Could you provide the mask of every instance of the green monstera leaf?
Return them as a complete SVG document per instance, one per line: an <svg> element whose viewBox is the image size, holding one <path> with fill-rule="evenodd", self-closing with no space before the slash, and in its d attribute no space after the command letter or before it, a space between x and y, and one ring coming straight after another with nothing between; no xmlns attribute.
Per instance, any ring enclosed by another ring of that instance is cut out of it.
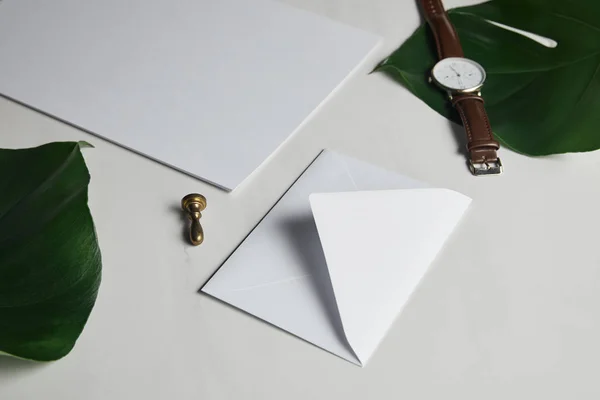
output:
<svg viewBox="0 0 600 400"><path fill-rule="evenodd" d="M0 352L22 358L43 361L56 360L68 354L84 328L95 302L101 277L101 259L93 222L87 204L87 189L90 177L77 142L48 144L37 148L18 150L0 150Z"/></svg>
<svg viewBox="0 0 600 400"><path fill-rule="evenodd" d="M519 152L530 155L545 155L558 153L590 151L600 148L600 0L494 0L478 5L450 10L449 15L459 34L466 56L482 64L489 75L483 90L483 94L495 134L503 144ZM436 60L435 49L429 29L422 25L400 48L378 66L377 70L385 70L437 112L459 123L459 118L449 105L446 95L426 80ZM554 48L546 47L529 38L488 22L494 22L552 39L559 44Z"/></svg>

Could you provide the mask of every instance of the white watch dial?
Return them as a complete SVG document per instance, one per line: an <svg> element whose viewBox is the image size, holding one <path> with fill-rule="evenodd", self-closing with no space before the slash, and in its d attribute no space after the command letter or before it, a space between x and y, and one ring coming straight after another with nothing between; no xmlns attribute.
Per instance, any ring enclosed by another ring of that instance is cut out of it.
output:
<svg viewBox="0 0 600 400"><path fill-rule="evenodd" d="M439 85L448 90L463 92L475 91L481 87L485 81L486 75L484 68L479 64L469 59L453 57L441 60L435 65L432 71L433 78Z"/></svg>

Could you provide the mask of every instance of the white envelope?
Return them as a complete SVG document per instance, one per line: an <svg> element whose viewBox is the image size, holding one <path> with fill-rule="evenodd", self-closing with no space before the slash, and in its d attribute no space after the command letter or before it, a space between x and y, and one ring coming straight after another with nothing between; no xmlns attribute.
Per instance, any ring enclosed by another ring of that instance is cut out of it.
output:
<svg viewBox="0 0 600 400"><path fill-rule="evenodd" d="M419 282L470 204L469 197L446 189L428 188L426 184L326 150L317 158L201 290L291 333L357 365L364 366L372 355Z"/></svg>

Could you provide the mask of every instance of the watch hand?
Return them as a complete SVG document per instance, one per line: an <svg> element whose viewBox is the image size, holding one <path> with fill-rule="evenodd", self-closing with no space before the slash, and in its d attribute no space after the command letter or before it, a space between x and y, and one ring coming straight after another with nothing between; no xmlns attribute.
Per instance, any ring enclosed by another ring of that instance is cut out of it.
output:
<svg viewBox="0 0 600 400"><path fill-rule="evenodd" d="M458 74L458 70L457 72L451 65L450 68L451 69L458 75L456 76L460 77L461 76L459 72Z"/></svg>

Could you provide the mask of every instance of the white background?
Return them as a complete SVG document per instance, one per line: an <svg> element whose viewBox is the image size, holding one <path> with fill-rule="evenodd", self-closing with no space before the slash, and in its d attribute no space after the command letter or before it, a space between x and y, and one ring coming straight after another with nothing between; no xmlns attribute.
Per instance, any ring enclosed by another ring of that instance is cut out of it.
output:
<svg viewBox="0 0 600 400"><path fill-rule="evenodd" d="M451 125L404 89L380 74L367 75L367 71L405 40L419 24L417 8L413 0L285 0L290 3L384 36L384 44L357 76L349 81L275 156L233 194L228 194L163 166L9 102L0 99L0 147L21 148L59 140L90 140L97 148L84 150L91 173L90 204L97 227L103 254L104 278L96 308L74 351L61 362L39 365L0 357L0 399L13 400L45 398L55 400L88 399L445 399L597 399L600 393L597 383L600 328L600 257L597 228L600 224L600 153L530 158L503 149L501 155L507 172L499 178L473 178L467 170L456 137L463 138L462 128ZM428 182L459 191L475 199L470 210L369 364L364 370L197 292L213 272L324 146ZM209 204L202 221L208 238L203 246L194 249L183 241L179 201L184 194L197 191L207 195ZM447 0L448 7L465 3Z"/></svg>

